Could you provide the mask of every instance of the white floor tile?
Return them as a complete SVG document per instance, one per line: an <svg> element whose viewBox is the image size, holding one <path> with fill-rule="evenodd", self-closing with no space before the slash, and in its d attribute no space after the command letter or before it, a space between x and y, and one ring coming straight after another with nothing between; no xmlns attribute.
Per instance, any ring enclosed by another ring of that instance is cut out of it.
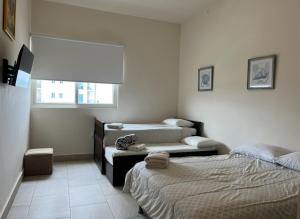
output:
<svg viewBox="0 0 300 219"><path fill-rule="evenodd" d="M70 203L71 207L76 206L82 205L86 205L100 203L105 203L106 201L105 197L102 192L99 185L91 185L87 186L69 187L70 199Z"/></svg>
<svg viewBox="0 0 300 219"><path fill-rule="evenodd" d="M92 170L94 175L95 175L96 179L102 180L106 179L106 176L101 174L101 170L98 168L97 164L94 163L92 166Z"/></svg>
<svg viewBox="0 0 300 219"><path fill-rule="evenodd" d="M99 183L102 190L105 196L114 195L118 194L123 193L122 191L123 187L113 187L111 183L107 180L109 179L103 179L105 180L100 180Z"/></svg>
<svg viewBox="0 0 300 219"><path fill-rule="evenodd" d="M27 206L12 206L12 207L9 212L7 219L21 219L28 218L28 213L29 207Z"/></svg>
<svg viewBox="0 0 300 219"><path fill-rule="evenodd" d="M138 206L133 198L127 193L119 193L121 194L107 196L107 201L111 209L113 209L113 214L115 218L115 219L119 219L132 218L139 216L138 213Z"/></svg>
<svg viewBox="0 0 300 219"><path fill-rule="evenodd" d="M70 217L69 197L66 195L52 195L48 196L34 197L31 204L29 211L29 218L66 218Z"/></svg>
<svg viewBox="0 0 300 219"><path fill-rule="evenodd" d="M68 195L68 183L67 179L49 179L47 180L43 180L38 182L34 193L34 196L56 195Z"/></svg>
<svg viewBox="0 0 300 219"><path fill-rule="evenodd" d="M91 164L83 163L81 165L75 164L68 164L67 169L68 179L77 178L96 178L96 176L93 171L92 166Z"/></svg>
<svg viewBox="0 0 300 219"><path fill-rule="evenodd" d="M70 179L69 180L69 187L86 186L91 185L95 185L99 184L99 179L94 178L82 177L78 177Z"/></svg>
<svg viewBox="0 0 300 219"><path fill-rule="evenodd" d="M17 206L22 205L29 206L31 202L36 186L36 182L22 182L19 188L13 203L13 206Z"/></svg>
<svg viewBox="0 0 300 219"><path fill-rule="evenodd" d="M60 179L67 179L67 164L63 162L58 162L60 163L55 163L53 166L53 172L51 176L51 178Z"/></svg>
<svg viewBox="0 0 300 219"><path fill-rule="evenodd" d="M101 218L106 219L112 219L114 218L110 209L107 203L103 203L105 204L88 205L86 206L72 207L71 210L71 218L74 219L97 219Z"/></svg>

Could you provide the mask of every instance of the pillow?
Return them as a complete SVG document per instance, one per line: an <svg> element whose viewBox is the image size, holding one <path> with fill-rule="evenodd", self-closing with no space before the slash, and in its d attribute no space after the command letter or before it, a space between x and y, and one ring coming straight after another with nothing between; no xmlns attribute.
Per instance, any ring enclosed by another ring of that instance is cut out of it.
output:
<svg viewBox="0 0 300 219"><path fill-rule="evenodd" d="M135 143L137 139L136 135L134 134L130 134L128 135L127 135L120 137L116 140L115 145L118 150L128 150L128 147L135 144Z"/></svg>
<svg viewBox="0 0 300 219"><path fill-rule="evenodd" d="M182 143L193 146L200 148L203 148L212 146L216 146L220 145L220 143L212 139L207 138L198 136L192 136L184 138L181 141Z"/></svg>
<svg viewBox="0 0 300 219"><path fill-rule="evenodd" d="M276 163L277 163L287 168L295 170L300 171L300 152L294 152L292 153L287 154L276 158Z"/></svg>
<svg viewBox="0 0 300 219"><path fill-rule="evenodd" d="M161 123L164 123L168 125L174 126L185 127L191 127L195 125L191 122L190 121L181 119L169 118L170 119L166 119Z"/></svg>
<svg viewBox="0 0 300 219"><path fill-rule="evenodd" d="M292 152L287 149L281 148L281 147L263 144L255 144L251 145L242 145L235 148L229 153L234 154L240 154L253 157L256 158L266 161L270 162L275 163L275 158L289 153Z"/></svg>

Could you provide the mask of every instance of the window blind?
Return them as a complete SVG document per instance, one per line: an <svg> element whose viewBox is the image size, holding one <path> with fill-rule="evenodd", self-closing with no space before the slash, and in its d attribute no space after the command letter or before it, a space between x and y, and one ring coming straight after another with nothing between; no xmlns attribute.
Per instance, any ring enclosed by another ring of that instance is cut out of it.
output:
<svg viewBox="0 0 300 219"><path fill-rule="evenodd" d="M32 78L42 80L56 80L65 81L86 82L118 84L123 83L123 53L124 47L120 45L105 44L64 39L33 35L31 38L31 48L35 58L32 73Z"/></svg>

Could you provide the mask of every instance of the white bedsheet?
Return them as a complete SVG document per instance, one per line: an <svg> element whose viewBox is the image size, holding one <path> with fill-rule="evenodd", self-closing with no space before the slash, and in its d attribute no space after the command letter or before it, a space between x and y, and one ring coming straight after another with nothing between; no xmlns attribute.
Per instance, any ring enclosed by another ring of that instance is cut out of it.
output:
<svg viewBox="0 0 300 219"><path fill-rule="evenodd" d="M123 124L124 127L121 129L109 129L105 124L105 134L104 141L106 146L114 145L117 138L129 134L136 134L137 138L137 143L159 143L178 142L185 137L191 136L196 134L196 129L192 128L171 126L164 124Z"/></svg>
<svg viewBox="0 0 300 219"><path fill-rule="evenodd" d="M109 146L105 147L105 157L107 161L113 165L113 158L119 156L140 155L145 155L149 153L150 152L154 152L165 151L171 153L192 152L202 151L215 150L216 148L211 146L205 147L199 149L198 147L188 145L180 143L163 143L159 144L146 144L146 149L138 152L132 151L125 150L127 151L118 150L115 146Z"/></svg>
<svg viewBox="0 0 300 219"><path fill-rule="evenodd" d="M144 161L139 163L127 173L124 189L124 191L130 192L137 202L146 212L153 219L159 218L169 219L173 218L180 219L186 218L191 219L202 218L217 219L277 219L296 218L297 210L297 197L300 185L300 173L292 170L287 169L271 163L240 155L220 155L222 156L173 158L170 163L168 169L146 169Z"/></svg>

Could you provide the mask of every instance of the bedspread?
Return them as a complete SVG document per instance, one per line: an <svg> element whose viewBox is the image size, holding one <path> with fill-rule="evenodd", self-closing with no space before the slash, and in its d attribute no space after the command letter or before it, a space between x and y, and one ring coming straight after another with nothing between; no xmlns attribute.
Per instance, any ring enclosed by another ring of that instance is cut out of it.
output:
<svg viewBox="0 0 300 219"><path fill-rule="evenodd" d="M220 218L225 219L263 219L296 218L297 210L297 200L300 184L300 173L277 165L249 157L238 155L221 155L209 157L196 157L172 158L168 169L157 170L145 168L145 163L141 162L135 165L127 174L124 189L125 192L130 192L137 202L151 218L166 219L170 218L185 219L207 218L212 219Z"/></svg>

